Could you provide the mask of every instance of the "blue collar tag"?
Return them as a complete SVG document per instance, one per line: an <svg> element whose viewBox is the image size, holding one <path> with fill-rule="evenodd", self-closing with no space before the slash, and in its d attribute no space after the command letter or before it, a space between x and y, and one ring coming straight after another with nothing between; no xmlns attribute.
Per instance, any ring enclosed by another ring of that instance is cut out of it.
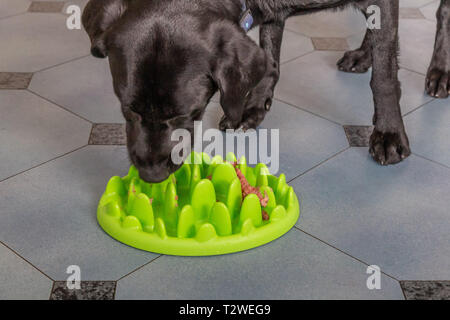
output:
<svg viewBox="0 0 450 320"><path fill-rule="evenodd" d="M250 9L247 9L246 2L245 0L241 0L242 6L242 12L240 20L240 26L247 32L250 30L254 22L254 18L253 17Z"/></svg>
<svg viewBox="0 0 450 320"><path fill-rule="evenodd" d="M246 10L243 14L240 20L240 24L243 29L247 32L250 30L254 22L254 20L250 10Z"/></svg>

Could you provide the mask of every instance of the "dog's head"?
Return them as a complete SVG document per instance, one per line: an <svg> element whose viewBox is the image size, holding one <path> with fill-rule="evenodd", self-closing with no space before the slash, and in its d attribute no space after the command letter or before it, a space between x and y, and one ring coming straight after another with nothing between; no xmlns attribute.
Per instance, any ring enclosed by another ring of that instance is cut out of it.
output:
<svg viewBox="0 0 450 320"><path fill-rule="evenodd" d="M263 77L266 71L267 58L263 50L254 43L237 24L195 10L194 5L190 8L189 0L184 5L189 8L180 8L170 5L171 1L146 1L135 3L122 0L91 0L83 13L83 24L91 39L92 44L91 53L97 57L109 57L115 92L121 102L123 114L126 119L127 145L131 161L138 168L141 178L149 182L161 182L180 167L171 160L172 149L179 142L171 140L172 132L177 129L186 129L193 135L194 121L200 120L211 97L216 91L220 90L222 107L227 118L237 127L242 119L247 94Z"/></svg>

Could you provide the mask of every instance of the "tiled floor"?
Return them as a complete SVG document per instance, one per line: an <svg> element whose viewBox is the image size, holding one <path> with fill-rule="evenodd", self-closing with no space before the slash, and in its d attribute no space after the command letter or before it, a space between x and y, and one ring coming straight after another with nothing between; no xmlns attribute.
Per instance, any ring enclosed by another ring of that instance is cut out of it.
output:
<svg viewBox="0 0 450 320"><path fill-rule="evenodd" d="M402 109L413 152L412 156L398 166L380 167L371 160L367 151L373 104L369 84L370 74L346 74L338 71L335 64L346 49L357 47L364 33L364 19L354 10L297 17L288 21L282 51L282 74L273 108L261 128L280 128L280 171L285 173L301 199L301 216L295 227L282 238L257 249L225 256L197 258L164 256L136 250L113 240L100 229L96 221L96 206L108 179L114 175L124 175L129 167L120 105L114 95L107 61L89 57L89 40L83 31L66 29L64 10L70 4L84 5L87 0L57 1L0 0L0 42L4 43L0 55L0 299L257 299L347 298L366 299L450 299L450 100L435 100L423 94L425 75L433 49L437 0L401 0L401 53ZM381 267L381 289L369 290L366 285L368 264ZM216 96L204 116L207 127L216 127L222 114ZM69 290L66 285L70 265L80 266L82 283L80 290ZM258 32L254 30L249 34L256 40Z"/></svg>

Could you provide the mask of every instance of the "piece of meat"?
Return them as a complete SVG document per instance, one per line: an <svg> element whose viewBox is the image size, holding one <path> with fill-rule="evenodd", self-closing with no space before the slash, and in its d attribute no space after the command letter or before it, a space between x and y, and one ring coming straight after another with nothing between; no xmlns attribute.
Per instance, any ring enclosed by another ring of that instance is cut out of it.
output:
<svg viewBox="0 0 450 320"><path fill-rule="evenodd" d="M234 167L239 180L241 181L242 195L243 199L250 194L256 194L259 199L262 207L266 207L268 203L269 199L269 198L266 191L264 192L264 196L263 196L258 188L251 186L241 171L237 166L237 162L233 162L233 167ZM269 220L269 215L263 209L262 214L263 220Z"/></svg>

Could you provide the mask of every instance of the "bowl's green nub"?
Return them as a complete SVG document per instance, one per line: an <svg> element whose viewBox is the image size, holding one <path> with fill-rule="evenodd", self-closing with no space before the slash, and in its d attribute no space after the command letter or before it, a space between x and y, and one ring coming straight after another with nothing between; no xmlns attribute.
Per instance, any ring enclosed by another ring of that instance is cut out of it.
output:
<svg viewBox="0 0 450 320"><path fill-rule="evenodd" d="M117 240L133 247L148 251L164 254L187 256L200 256L224 254L250 249L267 243L283 235L293 227L299 216L299 201L292 187L287 185L284 173L277 177L270 175L265 164L259 164L254 168L247 166L245 158L240 159L238 166L251 185L258 187L263 195L267 194L269 198L267 206L262 208L258 196L251 194L242 199L241 183L234 168L229 162L236 162L234 154L228 154L225 162L221 157L210 158L205 154L193 153L182 167L162 183L150 184L140 179L138 171L133 165L130 169L128 175L123 178L117 176L110 179L98 206L97 217L100 225L107 233ZM266 222L262 218L262 210L267 212L270 218Z"/></svg>

